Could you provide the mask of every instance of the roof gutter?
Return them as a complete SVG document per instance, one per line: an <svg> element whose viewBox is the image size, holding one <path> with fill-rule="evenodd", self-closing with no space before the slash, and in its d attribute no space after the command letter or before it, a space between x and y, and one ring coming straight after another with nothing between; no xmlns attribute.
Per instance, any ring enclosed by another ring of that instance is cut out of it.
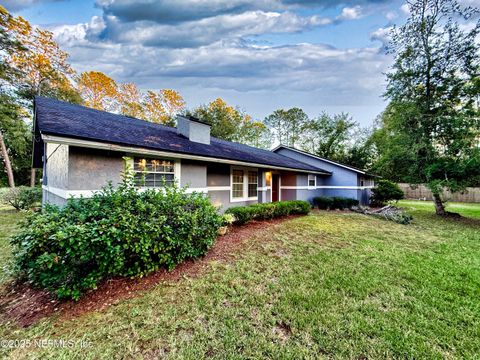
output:
<svg viewBox="0 0 480 360"><path fill-rule="evenodd" d="M134 147L119 145L108 143L77 139L45 134L42 134L42 140L47 143L52 143L97 149L122 152L156 156L170 157L182 159L186 159L211 162L212 161L226 164L264 168L268 168L278 170L283 170L307 173L313 173L323 175L331 175L330 172L310 170L305 170L278 166L266 164L253 163L219 158L203 156L185 154Z"/></svg>

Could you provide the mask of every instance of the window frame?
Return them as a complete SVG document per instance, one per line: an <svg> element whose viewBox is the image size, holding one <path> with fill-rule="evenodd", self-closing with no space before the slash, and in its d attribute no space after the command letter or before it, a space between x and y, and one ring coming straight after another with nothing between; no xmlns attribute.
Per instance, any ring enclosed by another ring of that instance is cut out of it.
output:
<svg viewBox="0 0 480 360"><path fill-rule="evenodd" d="M173 183L179 185L180 183L180 178L181 164L180 159L176 159L159 157L148 156L138 155L130 155L129 158L130 171L134 176L138 173L147 174L158 174L169 175L173 174ZM173 172L155 171L145 171L135 170L135 161L141 159L163 161L167 161L173 163ZM151 186L139 185L135 184L135 188L141 191L149 189L160 190L165 188L165 186Z"/></svg>
<svg viewBox="0 0 480 360"><path fill-rule="evenodd" d="M316 189L317 185L317 176L313 174L308 174L307 179L307 185L308 189ZM312 177L314 181L314 185L310 185L310 181L312 180Z"/></svg>
<svg viewBox="0 0 480 360"><path fill-rule="evenodd" d="M240 202L244 202L258 200L258 187L259 183L258 176L258 168L243 167L231 166L230 175L230 203ZM243 172L243 186L242 191L243 189L242 197L233 197L233 173L237 170ZM249 182L249 177L250 173L256 173L256 186L257 190L255 196L249 196L249 185L254 184Z"/></svg>

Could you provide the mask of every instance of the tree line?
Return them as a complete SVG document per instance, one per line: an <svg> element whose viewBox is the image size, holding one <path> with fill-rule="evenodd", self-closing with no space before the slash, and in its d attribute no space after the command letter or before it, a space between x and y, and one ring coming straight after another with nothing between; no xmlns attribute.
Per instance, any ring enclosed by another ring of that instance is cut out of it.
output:
<svg viewBox="0 0 480 360"><path fill-rule="evenodd" d="M119 83L105 74L97 71L89 71L78 74L68 62L68 55L55 41L51 32L31 25L24 19L12 16L0 5L0 147L1 161L0 185L35 183L34 172L30 171L32 102L34 95L41 95L174 127L176 114L191 114L212 125L211 136L267 149L279 144L290 146L327 158L365 169L394 181L427 184L434 194L437 214L445 214L441 190L462 191L466 186L480 186L480 124L478 110L478 97L480 89L478 36L479 32L479 9L461 6L456 0L411 0L407 2L410 15L404 25L392 28L387 49L396 61L386 75L387 87L384 96L389 103L370 128L360 127L348 113L333 114L323 113L311 119L301 108L278 109L264 119L254 119L240 108L230 105L220 97L207 104L189 110L180 92L170 89L143 92L133 83Z"/></svg>

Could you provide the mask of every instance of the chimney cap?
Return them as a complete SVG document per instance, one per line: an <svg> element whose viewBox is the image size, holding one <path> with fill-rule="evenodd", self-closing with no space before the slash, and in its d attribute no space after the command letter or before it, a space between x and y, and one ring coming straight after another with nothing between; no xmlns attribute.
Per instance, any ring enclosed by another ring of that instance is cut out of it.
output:
<svg viewBox="0 0 480 360"><path fill-rule="evenodd" d="M208 123L199 119L198 118L191 115L179 115L191 121L205 125L210 126L211 128L211 124Z"/></svg>

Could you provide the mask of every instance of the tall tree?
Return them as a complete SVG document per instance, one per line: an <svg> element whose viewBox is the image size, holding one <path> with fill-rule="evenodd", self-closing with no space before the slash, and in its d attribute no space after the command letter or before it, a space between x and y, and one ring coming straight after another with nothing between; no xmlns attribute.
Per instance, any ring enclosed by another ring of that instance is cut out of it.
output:
<svg viewBox="0 0 480 360"><path fill-rule="evenodd" d="M259 148L270 149L272 144L272 140L271 133L269 129L263 122L259 121L252 121L249 116L248 119L244 124L242 128L242 133L238 141L247 145Z"/></svg>
<svg viewBox="0 0 480 360"><path fill-rule="evenodd" d="M99 110L108 111L114 111L117 107L117 100L119 96L117 83L111 78L101 72L93 71L81 73L77 81L77 86L86 106Z"/></svg>
<svg viewBox="0 0 480 360"><path fill-rule="evenodd" d="M211 132L212 136L231 141L239 141L240 139L245 115L238 109L229 105L221 98L218 98L206 105L203 105L198 107L192 111L193 115L205 122L209 123L211 126Z"/></svg>
<svg viewBox="0 0 480 360"><path fill-rule="evenodd" d="M293 147L299 144L303 130L308 121L308 115L301 109L295 107L287 110L281 109L275 111L270 115L265 118L264 122L272 131L274 139L281 144Z"/></svg>
<svg viewBox="0 0 480 360"><path fill-rule="evenodd" d="M9 57L8 61L21 71L23 76L21 82L21 93L27 100L31 100L35 95L46 95L68 101L75 102L80 102L79 97L73 86L73 79L75 72L68 62L68 53L62 50L53 38L53 33L38 27L32 27L26 20L19 16L15 17L11 16L3 7L0 10L3 25L27 51L22 51L16 52Z"/></svg>
<svg viewBox="0 0 480 360"><path fill-rule="evenodd" d="M15 184L15 179L21 179L16 183L24 184L28 177L31 165L31 152L32 142L31 129L24 120L27 116L26 111L14 101L14 98L6 94L0 94L0 156L3 160L0 168L4 169L7 175L6 179L9 186L14 188ZM0 175L0 186L4 186L5 178Z"/></svg>
<svg viewBox="0 0 480 360"><path fill-rule="evenodd" d="M186 103L183 98L179 93L180 92L170 89L161 89L160 92L165 115L164 123L170 123L175 124L175 119L176 115L183 111L184 111Z"/></svg>
<svg viewBox="0 0 480 360"><path fill-rule="evenodd" d="M17 100L23 99L23 106L29 110L31 115L33 108L33 97L37 95L44 95L72 102L80 102L81 100L73 85L73 79L75 72L68 62L68 54L60 48L53 38L53 33L38 27L32 27L22 16L14 17L4 8L0 6L0 20L2 29L10 34L11 38L22 46L22 50L6 54L5 63L16 70L16 80L12 87L16 87ZM35 169L31 168L31 186L35 185Z"/></svg>
<svg viewBox="0 0 480 360"><path fill-rule="evenodd" d="M379 130L383 138L383 151L378 162L391 171L395 170L402 179L412 183L426 183L432 191L437 215L445 215L445 210L441 192L446 188L454 192L460 191L480 177L480 156L477 142L480 131L480 125L476 101L478 94L479 49L476 40L479 30L479 23L473 20L472 16L479 12L475 9L462 7L455 0L413 0L408 2L410 16L403 26L393 29L389 50L395 57L395 62L391 71L387 76L388 84L385 96L391 101L382 118L383 129ZM469 27L461 27L463 21L470 22L470 30L462 30Z"/></svg>
<svg viewBox="0 0 480 360"><path fill-rule="evenodd" d="M15 180L11 158L12 150L10 147L10 141L7 140L10 136L14 127L13 123L19 113L19 107L14 105L13 101L12 92L15 87L16 81L21 74L19 70L14 67L9 59L16 54L26 50L17 39L14 38L12 33L9 29L9 22L12 20L10 14L0 5L0 155L7 178L8 186L15 187Z"/></svg>
<svg viewBox="0 0 480 360"><path fill-rule="evenodd" d="M145 117L144 108L142 102L142 95L137 86L133 83L124 83L119 86L118 96L117 101L118 99L121 114L132 117L141 119Z"/></svg>
<svg viewBox="0 0 480 360"><path fill-rule="evenodd" d="M324 157L339 160L344 156L352 136L352 131L357 125L348 114L343 113L332 116L324 112L317 118L309 120L304 124L301 139L301 148L306 151Z"/></svg>

